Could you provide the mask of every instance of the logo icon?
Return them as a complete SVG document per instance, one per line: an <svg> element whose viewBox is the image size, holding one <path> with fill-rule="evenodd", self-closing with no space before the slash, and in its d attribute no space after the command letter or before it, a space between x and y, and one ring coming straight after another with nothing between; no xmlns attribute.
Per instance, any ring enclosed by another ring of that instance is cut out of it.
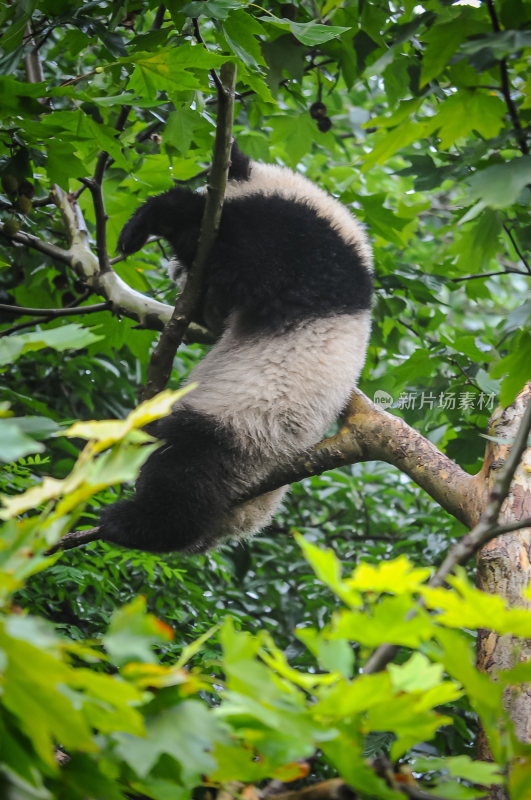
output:
<svg viewBox="0 0 531 800"><path fill-rule="evenodd" d="M382 408L386 408L392 405L394 401L392 396L388 393L382 390L377 390L374 395L374 403L382 407Z"/></svg>

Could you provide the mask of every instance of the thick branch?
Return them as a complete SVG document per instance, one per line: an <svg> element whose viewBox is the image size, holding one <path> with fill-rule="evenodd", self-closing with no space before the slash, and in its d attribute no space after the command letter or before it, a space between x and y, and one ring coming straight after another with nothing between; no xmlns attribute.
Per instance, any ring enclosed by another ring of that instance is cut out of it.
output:
<svg viewBox="0 0 531 800"><path fill-rule="evenodd" d="M220 97L212 166L208 183L205 206L196 254L184 290L178 298L172 314L152 355L148 370L148 377L144 394L145 400L165 388L170 377L174 356L197 306L198 306L204 284L210 250L216 238L220 222L230 158L231 147L236 69L232 63L225 63L221 69L221 79L224 89Z"/></svg>
<svg viewBox="0 0 531 800"><path fill-rule="evenodd" d="M327 470L350 464L375 460L380 460L395 466L414 480L440 505L452 515L469 527L475 523L479 516L476 480L447 457L434 445L399 417L389 413L373 403L359 390L354 391L348 410L346 423L335 436L322 442L313 449L289 464L278 467L259 488L258 494Z"/></svg>
<svg viewBox="0 0 531 800"><path fill-rule="evenodd" d="M411 477L450 513L466 524L472 525L478 518L481 499L476 478L468 474L443 454L417 431L411 428L400 418L392 415L373 403L360 391L356 390L350 403L348 420L336 436L322 442L290 464L278 468L263 482L251 488L246 496L239 498L242 502L279 487L334 468L364 461L381 460L394 465ZM76 535L73 531L65 543L64 550L78 545ZM97 528L92 539L99 539Z"/></svg>

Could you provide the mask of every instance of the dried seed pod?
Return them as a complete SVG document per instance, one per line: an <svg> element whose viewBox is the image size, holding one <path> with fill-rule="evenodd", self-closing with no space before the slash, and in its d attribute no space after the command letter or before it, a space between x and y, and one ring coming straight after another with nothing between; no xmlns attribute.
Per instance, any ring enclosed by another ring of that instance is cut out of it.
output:
<svg viewBox="0 0 531 800"><path fill-rule="evenodd" d="M326 117L327 113L327 109L324 103L320 101L315 101L310 107L309 111L312 118L315 119L320 119Z"/></svg>
<svg viewBox="0 0 531 800"><path fill-rule="evenodd" d="M331 128L332 127L332 123L331 119L327 116L324 117L318 120L317 125L319 130L324 133L324 132L328 132Z"/></svg>

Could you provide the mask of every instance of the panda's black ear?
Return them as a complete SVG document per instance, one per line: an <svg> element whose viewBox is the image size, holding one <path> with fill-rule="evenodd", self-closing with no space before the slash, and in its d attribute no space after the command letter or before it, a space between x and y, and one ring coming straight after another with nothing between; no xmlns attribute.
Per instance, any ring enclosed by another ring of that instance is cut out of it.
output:
<svg viewBox="0 0 531 800"><path fill-rule="evenodd" d="M231 163L229 169L228 176L229 180L245 181L249 180L251 172L251 159L242 152L235 141L233 141L231 149Z"/></svg>

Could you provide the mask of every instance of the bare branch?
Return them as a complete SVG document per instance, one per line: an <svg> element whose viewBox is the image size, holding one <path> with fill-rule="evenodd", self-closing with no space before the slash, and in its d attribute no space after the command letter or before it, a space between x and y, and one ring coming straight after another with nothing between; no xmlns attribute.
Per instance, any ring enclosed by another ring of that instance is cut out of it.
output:
<svg viewBox="0 0 531 800"><path fill-rule="evenodd" d="M226 93L224 82L214 69L210 69L210 74L216 87L219 103ZM205 42L201 34L197 17L193 18L192 22L194 30L194 34L196 39L204 48L208 50Z"/></svg>
<svg viewBox="0 0 531 800"><path fill-rule="evenodd" d="M100 272L103 273L109 272L111 269L107 247L106 226L108 217L105 210L101 179L99 183L95 178L78 178L88 188L91 193L93 201L96 223L96 249L98 257ZM105 152L105 158L102 162L104 170L107 156ZM100 162L99 158L96 169L101 171Z"/></svg>
<svg viewBox="0 0 531 800"><path fill-rule="evenodd" d="M501 84L501 88L512 123L515 134L520 149L523 155L529 154L529 149L526 134L522 127L518 117L518 113L510 92L510 87L506 57L499 61L500 68ZM486 0L486 4L491 20L493 29L497 34L501 30L493 0Z"/></svg>
<svg viewBox="0 0 531 800"><path fill-rule="evenodd" d="M434 445L399 417L389 413L370 401L360 390L356 389L353 393L347 413L347 421L336 435L324 441L290 463L277 467L260 486L255 488L252 495L257 495L330 469L364 461L380 460L395 466L414 480L440 505L455 517L469 527L477 521L479 515L478 508L477 483L474 478L449 459Z"/></svg>
<svg viewBox="0 0 531 800"><path fill-rule="evenodd" d="M72 256L70 252L28 233L20 232L13 235L4 234L5 223L0 223L0 231L11 243L23 245L43 253L60 262L72 267Z"/></svg>
<svg viewBox="0 0 531 800"><path fill-rule="evenodd" d="M527 273L525 271L507 267L503 270L484 273L473 274L465 276L452 278L449 280L453 283L457 283L472 280L481 279L485 279L491 277L500 275L515 274L526 275Z"/></svg>
<svg viewBox="0 0 531 800"><path fill-rule="evenodd" d="M174 310L152 355L148 370L148 377L143 398L148 398L165 388L170 377L174 356L197 306L199 302L205 278L210 250L216 238L220 222L230 158L236 73L235 65L226 62L221 69L221 80L223 84L223 93L220 98L212 165L196 254L183 291L178 298Z"/></svg>
<svg viewBox="0 0 531 800"><path fill-rule="evenodd" d="M99 530L98 526L94 528L68 533L47 551L45 555L51 555L59 551L71 549L73 548L99 539Z"/></svg>
<svg viewBox="0 0 531 800"><path fill-rule="evenodd" d="M0 311L17 316L21 316L30 315L34 316L55 318L65 316L96 313L103 310L110 308L110 302L105 302L91 305L60 308L34 308L0 304Z"/></svg>
<svg viewBox="0 0 531 800"><path fill-rule="evenodd" d="M503 227L509 238L512 244L515 251L527 270L527 273L531 275L531 266L528 261L525 257L520 248L512 232L511 228L507 224L503 224Z"/></svg>

